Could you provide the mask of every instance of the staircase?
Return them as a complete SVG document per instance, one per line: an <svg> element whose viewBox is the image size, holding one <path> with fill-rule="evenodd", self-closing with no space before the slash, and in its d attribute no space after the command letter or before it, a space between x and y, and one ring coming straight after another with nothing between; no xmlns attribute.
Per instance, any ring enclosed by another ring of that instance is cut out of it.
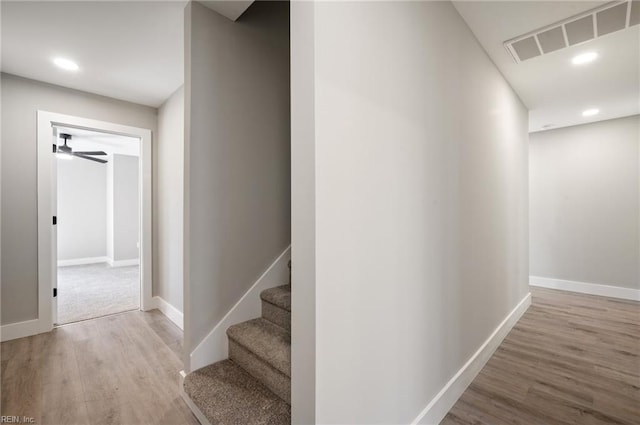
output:
<svg viewBox="0 0 640 425"><path fill-rule="evenodd" d="M227 329L229 348L229 358L197 370L186 376L184 382L184 392L203 415L197 415L201 421L203 416L213 425L282 425L290 423L291 363L291 339L290 335L291 321L291 284L265 290L260 295L262 303L262 317L234 325Z"/></svg>

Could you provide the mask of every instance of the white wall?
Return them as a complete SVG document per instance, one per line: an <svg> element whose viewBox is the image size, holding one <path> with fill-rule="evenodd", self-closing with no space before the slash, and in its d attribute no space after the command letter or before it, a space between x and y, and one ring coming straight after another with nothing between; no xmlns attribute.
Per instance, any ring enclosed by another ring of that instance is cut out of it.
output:
<svg viewBox="0 0 640 425"><path fill-rule="evenodd" d="M58 158L58 261L105 257L112 262L139 259L139 158L134 156L112 154L104 158L109 162L102 164L76 158L70 161Z"/></svg>
<svg viewBox="0 0 640 425"><path fill-rule="evenodd" d="M139 211L139 157L126 155L114 154L110 159L113 164L113 201L111 202L113 223L111 227L112 231L113 261L121 261L139 259L139 224L140 220Z"/></svg>
<svg viewBox="0 0 640 425"><path fill-rule="evenodd" d="M315 397L293 405L293 423L408 423L414 420L528 293L527 154L527 111L449 2L320 2L310 6L292 2L292 40L305 39L307 43L292 43L293 131L293 322L292 361L293 393L302 388L299 398ZM299 383L311 366L315 369L315 389ZM310 338L315 338L315 357L304 355ZM315 304L315 320L306 316ZM297 321L299 313L306 317L302 324ZM312 262L296 263L300 257Z"/></svg>
<svg viewBox="0 0 640 425"><path fill-rule="evenodd" d="M316 424L315 402L316 398L316 249L316 212L315 100L315 66L314 62L315 50L315 6L310 2L295 2L291 3L291 154L292 248L292 295L293 317L291 325L292 347L291 394L292 424Z"/></svg>
<svg viewBox="0 0 640 425"><path fill-rule="evenodd" d="M156 155L156 180L154 201L155 221L155 241L154 246L155 252L154 269L154 295L159 296L180 311L183 312L183 230L184 222L183 218L184 186L184 87L180 87L160 108L158 115L158 133Z"/></svg>
<svg viewBox="0 0 640 425"><path fill-rule="evenodd" d="M530 271L531 276L640 289L640 208L640 115L624 118L542 132L532 133L530 137Z"/></svg>
<svg viewBox="0 0 640 425"><path fill-rule="evenodd" d="M71 160L57 159L57 219L58 260L67 260L100 257L105 257L107 253L106 242L107 228L107 165L77 158Z"/></svg>
<svg viewBox="0 0 640 425"><path fill-rule="evenodd" d="M155 133L156 125L156 109L41 83L2 73L0 83L2 87L1 97L2 105L2 186L1 190L2 206L2 232L1 296L2 300L1 321L3 325L37 318L37 243L36 116L37 110L42 110L151 129Z"/></svg>
<svg viewBox="0 0 640 425"><path fill-rule="evenodd" d="M114 254L114 166L113 155L110 155L107 159L108 161L106 165L107 176L106 197L106 254L109 260L113 262Z"/></svg>
<svg viewBox="0 0 640 425"><path fill-rule="evenodd" d="M287 247L290 242L290 113L289 66L289 4L284 2L255 2L235 23L195 1L186 6L186 69L185 92L186 104L185 175L185 301L185 351L190 354L204 337Z"/></svg>

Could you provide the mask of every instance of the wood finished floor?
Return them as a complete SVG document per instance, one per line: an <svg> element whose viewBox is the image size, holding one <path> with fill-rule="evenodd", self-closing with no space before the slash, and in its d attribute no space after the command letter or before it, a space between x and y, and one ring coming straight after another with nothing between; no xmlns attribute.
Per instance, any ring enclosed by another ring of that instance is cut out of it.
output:
<svg viewBox="0 0 640 425"><path fill-rule="evenodd" d="M441 425L500 425L577 424L582 425L619 424L640 425L640 303L537 288L532 288L532 305L512 330L486 365L441 423Z"/></svg>
<svg viewBox="0 0 640 425"><path fill-rule="evenodd" d="M640 424L640 303L532 288L533 303L487 364L443 421L443 425L466 424L508 425L577 424ZM86 424L198 424L178 394L178 372L182 366L180 358L182 336L180 331L159 312L131 312L61 327L50 333L1 343L1 415L29 415L42 425Z"/></svg>
<svg viewBox="0 0 640 425"><path fill-rule="evenodd" d="M94 425L165 424L169 425L199 424L179 395L179 372L182 368L181 354L182 332L161 313L156 310L146 313L135 311L59 327L50 333L1 343L1 414L33 417L38 425L64 425L69 424Z"/></svg>

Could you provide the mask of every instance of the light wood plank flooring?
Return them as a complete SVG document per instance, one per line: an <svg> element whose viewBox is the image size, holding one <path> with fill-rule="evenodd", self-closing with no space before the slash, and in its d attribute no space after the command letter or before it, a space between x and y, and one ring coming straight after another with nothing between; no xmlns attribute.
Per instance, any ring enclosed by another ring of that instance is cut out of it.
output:
<svg viewBox="0 0 640 425"><path fill-rule="evenodd" d="M512 330L487 364L441 423L445 425L464 424L512 425L565 424L593 425L598 424L640 424L640 303L537 288L532 288L532 305Z"/></svg>
<svg viewBox="0 0 640 425"><path fill-rule="evenodd" d="M533 304L441 424L533 425L552 424L640 424L640 303L533 288ZM180 358L182 336L180 331L158 311L148 313L134 312L87 321L58 328L52 333L1 343L1 415L28 415L35 418L37 424L198 424L178 394L178 372L182 366Z"/></svg>
<svg viewBox="0 0 640 425"><path fill-rule="evenodd" d="M182 332L156 309L146 313L135 311L59 327L50 333L1 343L1 414L34 417L36 424L49 425L80 424L84 425L123 424L198 424L179 394L179 371L182 367L181 354Z"/></svg>

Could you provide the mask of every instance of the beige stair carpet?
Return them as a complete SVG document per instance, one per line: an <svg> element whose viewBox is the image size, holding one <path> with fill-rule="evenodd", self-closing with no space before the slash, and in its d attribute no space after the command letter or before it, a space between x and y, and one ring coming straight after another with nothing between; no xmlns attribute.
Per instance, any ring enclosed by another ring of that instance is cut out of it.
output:
<svg viewBox="0 0 640 425"><path fill-rule="evenodd" d="M207 418L212 425L285 425L290 423L290 406L282 400L231 360L225 360L195 371L188 375L184 382L185 390L189 396Z"/></svg>
<svg viewBox="0 0 640 425"><path fill-rule="evenodd" d="M229 344L229 359L212 364L188 374L184 381L184 389L185 393L211 425L288 425L291 421L290 413L291 385L291 337L290 333L291 311L291 285L285 285L264 290L260 295L262 303L262 317L235 324L227 329Z"/></svg>

